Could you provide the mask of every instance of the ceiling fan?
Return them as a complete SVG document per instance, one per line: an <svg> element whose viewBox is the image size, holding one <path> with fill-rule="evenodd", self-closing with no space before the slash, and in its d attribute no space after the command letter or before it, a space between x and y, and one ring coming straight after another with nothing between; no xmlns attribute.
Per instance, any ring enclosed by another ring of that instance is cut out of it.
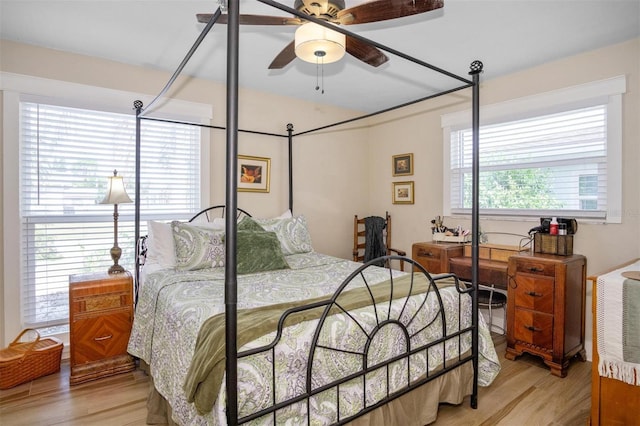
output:
<svg viewBox="0 0 640 426"><path fill-rule="evenodd" d="M239 23L243 25L297 25L295 40L288 44L274 59L268 69L282 69L297 57L309 62L315 62L321 60L325 63L334 62L342 57L345 51L360 60L372 66L377 67L388 61L388 57L378 48L353 37L329 30L321 26L298 17L273 16L244 14L239 16ZM347 9L344 0L295 0L294 9L307 15L338 25L362 24L387 20L424 13L444 7L444 0L375 0L363 3ZM208 23L213 14L197 14L198 23ZM227 15L222 14L218 19L217 23L227 24Z"/></svg>

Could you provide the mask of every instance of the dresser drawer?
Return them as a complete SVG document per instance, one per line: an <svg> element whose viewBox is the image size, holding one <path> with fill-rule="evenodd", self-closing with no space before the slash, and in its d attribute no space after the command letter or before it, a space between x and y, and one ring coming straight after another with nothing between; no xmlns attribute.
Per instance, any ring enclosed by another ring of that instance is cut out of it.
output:
<svg viewBox="0 0 640 426"><path fill-rule="evenodd" d="M71 324L73 339L71 343L73 350L72 354L73 356L72 364L81 364L95 361L127 353L127 348L132 322L132 316L127 312L121 312L112 314L78 320Z"/></svg>
<svg viewBox="0 0 640 426"><path fill-rule="evenodd" d="M553 349L553 316L546 314L516 308L516 313L513 333L516 340L527 344L546 349L550 351Z"/></svg>
<svg viewBox="0 0 640 426"><path fill-rule="evenodd" d="M556 272L555 269L556 265L551 262L537 261L534 259L529 260L518 260L515 264L516 267L515 272L518 273L526 273L554 277Z"/></svg>
<svg viewBox="0 0 640 426"><path fill-rule="evenodd" d="M554 314L554 289L555 281L553 277L528 275L529 274L519 274L515 281L514 301L516 308L524 308L544 313L550 314Z"/></svg>
<svg viewBox="0 0 640 426"><path fill-rule="evenodd" d="M478 283L487 286L494 286L501 289L507 290L507 264L503 262L480 259L478 261L479 266L478 275ZM464 281L472 281L472 259L468 256L449 259L449 264L450 272L454 274Z"/></svg>
<svg viewBox="0 0 640 426"><path fill-rule="evenodd" d="M416 249L413 251L417 261L418 258L426 260L434 260L439 261L441 257L443 250L433 246L430 245L426 246L416 246Z"/></svg>
<svg viewBox="0 0 640 426"><path fill-rule="evenodd" d="M419 263L430 273L444 273L449 272L449 259L453 257L462 256L464 248L462 244L450 243L425 242L421 243L414 243L412 247L412 259Z"/></svg>

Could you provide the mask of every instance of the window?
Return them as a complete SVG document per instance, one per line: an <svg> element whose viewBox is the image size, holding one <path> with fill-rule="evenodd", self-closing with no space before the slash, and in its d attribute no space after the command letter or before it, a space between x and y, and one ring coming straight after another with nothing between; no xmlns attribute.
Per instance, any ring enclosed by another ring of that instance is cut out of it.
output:
<svg viewBox="0 0 640 426"><path fill-rule="evenodd" d="M567 92L541 95L539 99L528 99L502 105L480 109L480 119L488 109L488 118L481 122L479 133L479 206L481 214L496 216L526 216L530 217L551 216L587 218L612 222L619 221L620 201L620 168L621 100L619 95L585 97L585 91L577 90L567 101ZM472 205L472 130L467 120L452 116L443 117L447 147L445 154L445 214L470 214ZM597 87L595 91L602 91L603 87Z"/></svg>
<svg viewBox="0 0 640 426"><path fill-rule="evenodd" d="M580 208L583 210L596 210L598 203L598 174L593 174L591 175L583 175L579 176L579 193L578 193L580 204Z"/></svg>
<svg viewBox="0 0 640 426"><path fill-rule="evenodd" d="M68 275L108 269L112 262L109 253L114 241L113 206L97 204L105 195L108 176L116 169L123 178L127 192L133 200L135 195L135 118L133 114L122 114L25 101L20 103L20 187L22 324L27 327L57 326L68 323ZM200 127L142 120L141 213L142 218L188 219L200 206ZM120 204L118 208L118 244L123 251L119 264L132 271L134 263L134 204Z"/></svg>

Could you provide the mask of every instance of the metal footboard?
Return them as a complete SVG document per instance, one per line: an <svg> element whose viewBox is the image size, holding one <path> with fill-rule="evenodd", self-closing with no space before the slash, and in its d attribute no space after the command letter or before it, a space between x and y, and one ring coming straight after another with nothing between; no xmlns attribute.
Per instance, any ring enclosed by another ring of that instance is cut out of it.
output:
<svg viewBox="0 0 640 426"><path fill-rule="evenodd" d="M460 366L477 358L477 349L471 344L470 350L460 355L463 337L471 340L472 331L476 326L473 315L467 315L469 324L463 324L463 309L471 309L471 298L464 295L473 291L452 274L432 276L419 264L411 259L402 258L410 268L403 278L389 270L389 280L384 284L372 285L367 281L366 272L381 260L399 260L400 256L385 256L362 265L347 278L328 300L287 310L280 319L274 340L268 345L238 353L238 360L259 354L271 360L272 384L272 405L238 419L240 425L260 418L272 424L281 424L280 416L293 408L305 413L306 420L295 423L311 425L319 401L335 410L330 424L344 424L387 403ZM303 390L293 397L278 400L276 389L280 381L276 369L276 348L281 339L286 322L290 317L311 310L318 311L316 328L309 346ZM457 318L447 318L439 285L446 282L457 290ZM359 287L369 301L366 305L349 310L345 303L347 292ZM330 328L346 324L357 330L356 337L345 338L339 333L331 333ZM339 378L328 374L328 370L341 372ZM335 324L335 316L340 316L342 322ZM434 355L441 353L442 362ZM354 395L358 395L359 401L354 401Z"/></svg>

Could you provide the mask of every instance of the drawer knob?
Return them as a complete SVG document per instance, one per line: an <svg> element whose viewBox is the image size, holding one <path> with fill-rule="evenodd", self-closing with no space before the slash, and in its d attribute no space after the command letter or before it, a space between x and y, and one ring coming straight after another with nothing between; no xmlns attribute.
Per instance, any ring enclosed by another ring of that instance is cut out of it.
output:
<svg viewBox="0 0 640 426"><path fill-rule="evenodd" d="M430 257L434 257L433 252L429 251L420 250L419 255L421 256Z"/></svg>
<svg viewBox="0 0 640 426"><path fill-rule="evenodd" d="M106 335L108 336L97 337L93 339L96 341L102 341L110 339L114 336L111 335Z"/></svg>
<svg viewBox="0 0 640 426"><path fill-rule="evenodd" d="M534 291L529 291L531 292L527 292L526 294L533 297L541 297L544 295L541 293L537 293Z"/></svg>
<svg viewBox="0 0 640 426"><path fill-rule="evenodd" d="M539 328L537 328L533 326L525 326L525 328L531 331L541 331L541 329Z"/></svg>
<svg viewBox="0 0 640 426"><path fill-rule="evenodd" d="M530 267L527 269L531 272L543 272L543 269L538 268L534 266Z"/></svg>

